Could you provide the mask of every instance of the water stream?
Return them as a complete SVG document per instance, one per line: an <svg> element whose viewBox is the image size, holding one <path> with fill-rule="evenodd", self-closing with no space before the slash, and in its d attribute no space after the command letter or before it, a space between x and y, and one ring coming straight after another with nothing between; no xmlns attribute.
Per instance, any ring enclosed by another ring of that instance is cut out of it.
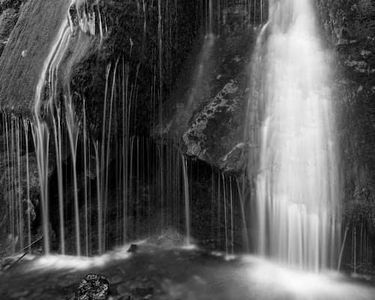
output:
<svg viewBox="0 0 375 300"><path fill-rule="evenodd" d="M253 72L253 77L263 82L255 87L259 89L254 93L262 119L259 142L260 146L259 168L256 181L257 223L259 234L257 245L259 253L284 263L315 271L335 265L337 257L337 243L340 231L338 210L339 194L338 172L334 124L335 119L331 101L329 55L322 47L315 24L315 16L312 0L271 0L269 10L269 21L261 31L254 56L257 66Z"/></svg>

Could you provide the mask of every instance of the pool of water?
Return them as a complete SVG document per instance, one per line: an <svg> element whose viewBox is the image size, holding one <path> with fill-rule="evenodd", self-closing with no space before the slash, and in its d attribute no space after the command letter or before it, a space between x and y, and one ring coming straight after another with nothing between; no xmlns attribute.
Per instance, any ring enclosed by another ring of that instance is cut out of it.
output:
<svg viewBox="0 0 375 300"><path fill-rule="evenodd" d="M0 275L0 299L73 299L75 291L81 279L88 273L103 274L110 282L111 299L181 299L196 300L205 299L278 300L283 299L332 300L370 300L375 299L375 288L371 282L358 282L339 274L329 272L318 274L288 268L255 256L226 256L220 253L213 253L193 248L188 249L178 248L163 249L159 247L144 244L139 246L136 253L127 253L127 247L123 247L99 257L85 258L62 256L52 256L26 259L9 270Z"/></svg>

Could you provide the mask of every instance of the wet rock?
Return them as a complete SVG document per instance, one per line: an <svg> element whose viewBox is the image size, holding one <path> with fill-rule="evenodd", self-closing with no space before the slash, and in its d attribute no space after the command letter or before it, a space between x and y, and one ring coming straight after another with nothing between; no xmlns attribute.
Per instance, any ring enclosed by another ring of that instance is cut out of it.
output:
<svg viewBox="0 0 375 300"><path fill-rule="evenodd" d="M233 149L224 156L221 161L221 169L223 169L230 172L235 172L242 169L246 166L248 150L248 145L245 143L240 143L236 145L235 145Z"/></svg>
<svg viewBox="0 0 375 300"><path fill-rule="evenodd" d="M136 253L138 249L138 245L134 244L132 244L127 251L127 252L132 253Z"/></svg>
<svg viewBox="0 0 375 300"><path fill-rule="evenodd" d="M75 294L75 300L104 300L108 299L109 295L109 282L104 276L95 274L88 274L81 282Z"/></svg>
<svg viewBox="0 0 375 300"><path fill-rule="evenodd" d="M245 92L238 81L231 79L223 88L202 110L198 112L191 123L190 127L183 136L183 140L186 147L186 153L191 156L195 156L214 165L236 171L240 170L243 166L240 156L235 155L236 149L237 145L243 141L243 130L244 112L246 107Z"/></svg>
<svg viewBox="0 0 375 300"><path fill-rule="evenodd" d="M8 38L11 32L15 25L18 18L18 15L16 10L12 8L11 8L4 10L0 16L0 40L4 41Z"/></svg>
<svg viewBox="0 0 375 300"><path fill-rule="evenodd" d="M371 0L338 0L334 1L316 0L320 21L326 41L335 56L334 70L335 76L333 85L334 89L334 104L336 108L339 147L341 151L340 168L345 169L345 175L342 182L343 186L349 187L345 190L344 206L346 211L351 210L352 202L356 197L357 191L364 187L370 190L370 194L375 195L374 185L375 179L375 158L373 154L373 147L375 140L373 133L375 125L374 103L375 91L375 2ZM371 218L366 217L367 230L371 232ZM375 213L374 209L367 205L365 211ZM356 203L366 203L366 197L361 198ZM352 219L354 214L352 210L347 219ZM373 240L375 235L371 233Z"/></svg>
<svg viewBox="0 0 375 300"><path fill-rule="evenodd" d="M14 9L10 8L11 9L7 9L1 13L0 18L0 57L8 41L8 39L16 23L18 18L18 14L17 13Z"/></svg>
<svg viewBox="0 0 375 300"><path fill-rule="evenodd" d="M244 123L247 107L247 87L249 80L249 64L251 60L251 52L254 47L256 33L253 27L261 19L255 20L247 15L248 11L244 4L237 1L230 1L222 10L223 17L221 21L220 35L216 35L207 53L207 41L201 41L201 48L205 56L204 60L193 61L189 66L188 72L183 72L182 86L186 85L183 92L172 95L172 99L165 104L165 122L156 128L155 134L182 142L181 151L188 155L203 161L224 171L231 172L241 172L245 163L242 156L234 155L236 145L244 142ZM260 15L260 11L252 12ZM196 74L204 74L200 77Z"/></svg>
<svg viewBox="0 0 375 300"><path fill-rule="evenodd" d="M19 8L19 7L22 3L23 2L27 2L24 0L0 0L0 10L4 10L10 8Z"/></svg>
<svg viewBox="0 0 375 300"><path fill-rule="evenodd" d="M8 41L8 39L18 20L22 6L27 0L0 0L0 57Z"/></svg>

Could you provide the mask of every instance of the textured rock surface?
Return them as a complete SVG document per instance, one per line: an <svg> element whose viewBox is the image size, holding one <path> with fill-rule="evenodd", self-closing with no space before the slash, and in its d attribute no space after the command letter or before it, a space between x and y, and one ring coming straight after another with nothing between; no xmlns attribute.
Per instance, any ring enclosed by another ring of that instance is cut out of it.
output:
<svg viewBox="0 0 375 300"><path fill-rule="evenodd" d="M345 184L351 184L349 195L353 195L355 185L366 186L370 185L374 186L375 180L375 153L373 149L375 142L375 36L375 3L370 0L362 0L338 1L316 1L320 13L322 26L327 40L332 47L336 54L336 78L335 82L336 94L336 104L339 116L338 125L343 160L346 172Z"/></svg>
<svg viewBox="0 0 375 300"><path fill-rule="evenodd" d="M75 294L75 300L108 300L109 289L110 285L108 280L104 276L96 274L88 274L80 283L78 288Z"/></svg>
<svg viewBox="0 0 375 300"><path fill-rule="evenodd" d="M220 167L229 166L228 158L233 157L229 154L243 138L243 134L244 108L244 90L237 81L232 80L224 86L222 90L196 115L189 128L183 135L183 140L186 147L186 154L197 157L214 165L218 163Z"/></svg>
<svg viewBox="0 0 375 300"><path fill-rule="evenodd" d="M0 106L4 109L17 111L25 115L30 115L32 108L35 92L35 88L39 79L43 64L60 27L61 23L66 16L64 12L69 8L70 1L66 0L58 1L49 1L37 0L26 3L22 11L19 19L0 58L0 68L2 71L0 74Z"/></svg>
<svg viewBox="0 0 375 300"><path fill-rule="evenodd" d="M374 245L375 237L375 153L374 149L375 141L375 2L371 0L338 0L332 1L316 0L317 7L320 15L322 30L329 46L336 55L335 60L335 101L338 119L338 134L341 152L342 186L344 221L349 231L349 240L352 244L360 228L365 228L370 245ZM358 264L359 272L367 272L375 262L375 251L374 247L370 247L368 256L372 257ZM356 266L351 264L353 257L353 252L348 246L344 255L344 260L351 269ZM362 255L358 254L357 260L363 260Z"/></svg>
<svg viewBox="0 0 375 300"><path fill-rule="evenodd" d="M24 3L26 3L26 0L22 1L23 0L1 0L0 3L0 57L8 41L10 35L15 26L18 19Z"/></svg>
<svg viewBox="0 0 375 300"><path fill-rule="evenodd" d="M245 166L244 154L247 148L244 142L244 128L248 97L249 67L254 40L256 33L249 24L249 17L244 6L237 4L230 4L224 10L220 31L221 35L216 37L208 56L206 51L207 44L202 41L201 48L197 60L191 63L192 69L184 73L185 90L172 96L172 100L166 103L166 116L164 126L158 133L164 136L182 140L182 149L187 155L196 157L214 166L229 172L237 172L242 170ZM202 59L203 52L207 56ZM175 109L170 110L174 104ZM196 70L200 70L201 74Z"/></svg>
<svg viewBox="0 0 375 300"><path fill-rule="evenodd" d="M15 25L18 18L18 17L17 13L15 9L10 8L5 10L4 10L0 16L0 56L3 51L4 48L8 41L9 36Z"/></svg>

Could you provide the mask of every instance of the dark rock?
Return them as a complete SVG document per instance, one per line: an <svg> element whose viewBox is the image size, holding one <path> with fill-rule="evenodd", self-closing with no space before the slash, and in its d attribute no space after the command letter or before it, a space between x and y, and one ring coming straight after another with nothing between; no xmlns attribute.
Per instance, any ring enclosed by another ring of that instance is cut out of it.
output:
<svg viewBox="0 0 375 300"><path fill-rule="evenodd" d="M37 0L26 3L21 11L19 19L0 59L0 67L2 71L0 74L0 104L3 109L12 110L22 113L25 116L30 116L34 100L35 88L38 82L43 66L45 60L55 40L61 25L66 16L64 12L69 8L69 1L51 1ZM22 52L26 50L28 54L26 58L22 58Z"/></svg>
<svg viewBox="0 0 375 300"><path fill-rule="evenodd" d="M75 300L104 300L108 299L109 295L109 282L104 276L95 274L88 274L81 282L75 294Z"/></svg>
<svg viewBox="0 0 375 300"><path fill-rule="evenodd" d="M9 36L15 25L18 18L18 16L16 10L12 8L11 8L4 10L0 16L0 40L2 41L6 40Z"/></svg>
<svg viewBox="0 0 375 300"><path fill-rule="evenodd" d="M10 8L2 12L0 16L0 57L8 41L8 39L16 23L18 18L18 14L17 13L14 9Z"/></svg>
<svg viewBox="0 0 375 300"><path fill-rule="evenodd" d="M134 244L131 244L131 245L127 251L127 252L132 253L136 253L138 249L138 245Z"/></svg>
<svg viewBox="0 0 375 300"><path fill-rule="evenodd" d="M239 149L246 149L244 138L244 128L248 99L249 63L256 33L247 23L243 23L243 16L240 9L235 5L225 9L226 18L223 25L224 34L216 38L211 50L211 54L203 61L195 62L198 69L203 68L202 82L198 80L197 73L183 71L185 83L190 85L184 94L177 94L165 105L166 117L163 126L159 125L155 131L157 135L182 141L181 150L188 155L199 159L227 172L241 172L246 164L245 155L239 155ZM174 111L170 112L173 105L175 107ZM190 81L185 79L192 77Z"/></svg>
<svg viewBox="0 0 375 300"><path fill-rule="evenodd" d="M340 168L345 171L341 179L345 189L343 202L344 222L353 229L360 223L365 225L372 244L375 239L375 234L372 229L373 217L375 210L373 203L375 196L375 158L373 148L375 141L374 131L375 123L375 30L375 2L371 0L338 0L334 1L316 0L317 9L319 13L322 32L325 36L327 46L331 48L335 54L334 102L336 108L338 137L340 152ZM348 265L351 260L352 253L347 253ZM366 190L366 193L358 192Z"/></svg>
<svg viewBox="0 0 375 300"><path fill-rule="evenodd" d="M5 10L9 8L13 8L18 9L22 4L23 3L27 1L28 0L0 0L0 10Z"/></svg>
<svg viewBox="0 0 375 300"><path fill-rule="evenodd" d="M0 0L0 57L2 53L15 26L18 20L22 6L27 0Z"/></svg>
<svg viewBox="0 0 375 300"><path fill-rule="evenodd" d="M191 123L190 128L183 134L183 140L186 147L186 152L188 155L195 156L210 163L221 167L230 166L231 169L240 169L244 166L238 165L235 161L237 157L232 155L237 147L243 140L243 133L244 114L246 103L243 90L237 81L232 80L224 86L224 88L195 116ZM228 158L231 158L232 163L229 163Z"/></svg>

